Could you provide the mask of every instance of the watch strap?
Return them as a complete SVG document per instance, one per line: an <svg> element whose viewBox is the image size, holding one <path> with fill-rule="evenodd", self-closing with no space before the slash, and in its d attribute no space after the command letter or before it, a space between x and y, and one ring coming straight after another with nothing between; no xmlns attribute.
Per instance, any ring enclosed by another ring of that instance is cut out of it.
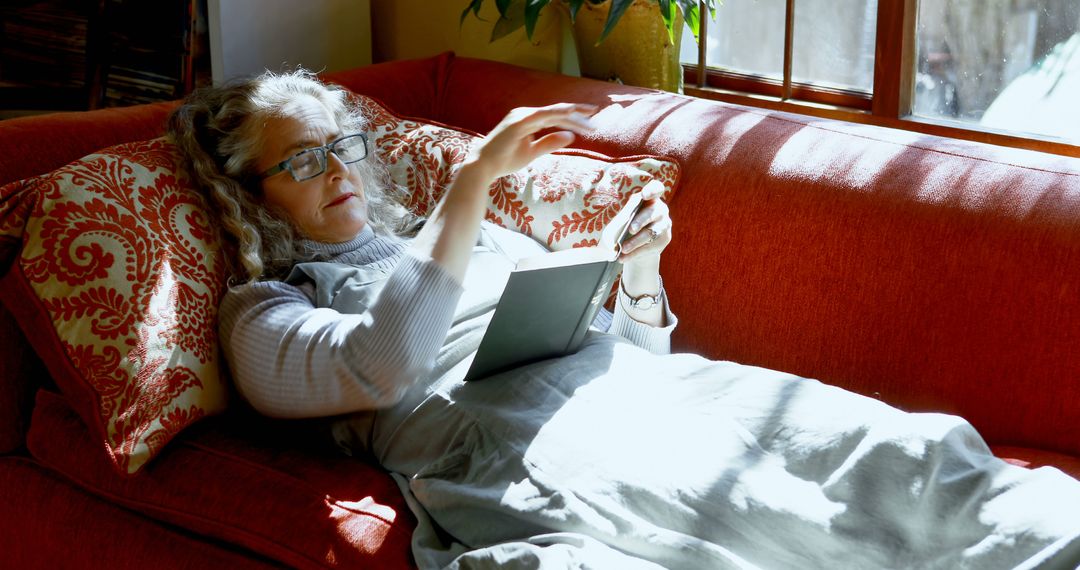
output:
<svg viewBox="0 0 1080 570"><path fill-rule="evenodd" d="M626 291L620 280L619 295L626 306L638 310L648 310L660 304L664 293L662 277L658 276L659 288L658 293L654 295L642 295L634 297L630 296Z"/></svg>

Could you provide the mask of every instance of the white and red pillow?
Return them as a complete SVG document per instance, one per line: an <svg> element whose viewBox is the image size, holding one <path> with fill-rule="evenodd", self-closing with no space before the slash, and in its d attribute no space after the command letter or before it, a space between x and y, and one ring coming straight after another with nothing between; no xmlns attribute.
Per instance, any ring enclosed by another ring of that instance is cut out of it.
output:
<svg viewBox="0 0 1080 570"><path fill-rule="evenodd" d="M179 167L175 147L161 139L109 147L47 174L5 186L0 192L11 209L0 213L5 237L21 236L21 245L11 270L3 280L4 301L19 322L58 385L92 431L98 435L115 467L122 473L135 473L184 427L225 408L226 390L218 372L217 307L224 289L225 271L218 233L202 195L193 189Z"/></svg>
<svg viewBox="0 0 1080 570"><path fill-rule="evenodd" d="M639 191L652 180L658 180L666 186L665 198L669 198L678 181L679 167L675 162L649 156L614 158L582 150L563 150L540 158L522 170L498 180L489 188L488 220L532 237L552 250L595 245L602 228L618 211L632 193ZM435 123L399 117L370 97L356 95L360 108L368 121L369 138L374 151L387 166L394 181L411 191L410 208L421 214L429 212L443 195L474 144L482 137L477 134Z"/></svg>

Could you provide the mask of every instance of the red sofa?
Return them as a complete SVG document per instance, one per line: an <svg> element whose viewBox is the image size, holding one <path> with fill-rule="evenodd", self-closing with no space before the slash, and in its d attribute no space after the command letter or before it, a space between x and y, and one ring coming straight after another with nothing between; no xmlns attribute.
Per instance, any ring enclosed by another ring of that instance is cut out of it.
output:
<svg viewBox="0 0 1080 570"><path fill-rule="evenodd" d="M433 58L380 64L333 75L331 79L382 100L398 113L485 132L511 108L566 100L621 106L627 121L579 140L577 146L615 156L649 153L674 158L683 168L671 206L676 238L663 259L664 280L680 319L674 349L811 376L909 409L957 413L972 421L1000 456L1027 466L1053 465L1080 477L1080 160L725 104L546 73L446 54ZM415 521L389 476L371 463L309 447L303 423L264 421L238 408L200 422L171 443L143 472L131 478L119 477L52 381L25 338L42 331L21 331L7 308L0 306L0 558L11 568L62 567L410 567L409 541ZM172 103L0 121L0 184L44 173L107 145L159 136ZM20 243L0 240L0 275ZM8 308L23 301L12 291L3 291Z"/></svg>

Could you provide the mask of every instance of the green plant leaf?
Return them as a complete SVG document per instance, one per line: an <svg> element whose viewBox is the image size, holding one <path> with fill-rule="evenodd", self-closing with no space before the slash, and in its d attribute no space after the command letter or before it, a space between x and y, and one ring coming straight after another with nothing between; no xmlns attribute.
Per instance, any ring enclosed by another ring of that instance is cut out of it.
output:
<svg viewBox="0 0 1080 570"><path fill-rule="evenodd" d="M501 17L508 17L507 13L507 9L512 5L513 0L495 0L496 6L499 13Z"/></svg>
<svg viewBox="0 0 1080 570"><path fill-rule="evenodd" d="M493 42L514 32L525 25L525 4L526 0L500 0L507 5L505 10L501 12L501 16L496 22L493 28L491 37L489 41Z"/></svg>
<svg viewBox="0 0 1080 570"><path fill-rule="evenodd" d="M475 17L479 18L479 11L483 3L483 0L471 0L469 4L466 8L462 13L459 24L459 27L463 26L463 23L467 16L470 11L472 11Z"/></svg>
<svg viewBox="0 0 1080 570"><path fill-rule="evenodd" d="M693 34L696 42L700 42L699 33L700 29L699 24L699 3L695 0L688 0L680 2L685 22Z"/></svg>
<svg viewBox="0 0 1080 570"><path fill-rule="evenodd" d="M572 24L576 21L576 16L580 8L585 0L568 0L569 8L570 19Z"/></svg>
<svg viewBox="0 0 1080 570"><path fill-rule="evenodd" d="M685 22L692 32L696 42L700 42L699 33L699 27L701 14L699 12L699 4L698 0L675 0L678 4L683 14ZM706 0L706 5L709 10L711 19L715 21L716 11L717 4L722 5L724 0Z"/></svg>
<svg viewBox="0 0 1080 570"><path fill-rule="evenodd" d="M531 42L535 27L541 11L551 0L526 0L525 9L525 24L527 36Z"/></svg>
<svg viewBox="0 0 1080 570"><path fill-rule="evenodd" d="M629 6L632 5L634 0L612 0L611 3L608 16L603 29L597 42L597 44L601 43L613 29L618 21Z"/></svg>
<svg viewBox="0 0 1080 570"><path fill-rule="evenodd" d="M675 0L658 0L660 12L669 36L670 41L674 46L675 42L675 33L674 28L677 12L676 14L677 6Z"/></svg>

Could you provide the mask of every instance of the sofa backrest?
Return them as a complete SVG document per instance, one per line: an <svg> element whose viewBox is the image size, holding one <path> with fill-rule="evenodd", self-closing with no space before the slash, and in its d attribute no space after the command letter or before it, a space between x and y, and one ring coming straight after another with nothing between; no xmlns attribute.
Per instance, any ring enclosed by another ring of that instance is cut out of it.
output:
<svg viewBox="0 0 1080 570"><path fill-rule="evenodd" d="M610 155L650 153L672 157L683 165L682 180L671 205L676 235L663 260L665 283L681 321L674 338L676 349L810 376L913 410L934 410L964 415L991 441L1080 454L1075 428L1080 418L1080 160L728 104L526 70L492 62L459 58L451 61L436 119L482 132L492 127L510 107L567 101L601 104L597 131L577 144Z"/></svg>
<svg viewBox="0 0 1080 570"><path fill-rule="evenodd" d="M675 337L676 349L813 377L911 409L956 412L971 420L991 442L1042 448L1080 455L1080 441L1070 430L1080 416L1080 303L1074 302L1080 286L1080 161L727 104L533 71L496 63L444 55L422 60L382 64L329 76L332 80L380 99L399 112L479 131L489 130L512 107L567 100L601 104L597 132L578 141L578 146L611 155L651 153L675 158L683 167L680 188L671 204L676 239L663 258L664 281L681 321ZM0 182L43 172L107 145L159 135L168 105L0 121L0 151L5 152ZM12 381L0 381L0 407L16 396L5 395ZM0 360L21 358L0 342Z"/></svg>

